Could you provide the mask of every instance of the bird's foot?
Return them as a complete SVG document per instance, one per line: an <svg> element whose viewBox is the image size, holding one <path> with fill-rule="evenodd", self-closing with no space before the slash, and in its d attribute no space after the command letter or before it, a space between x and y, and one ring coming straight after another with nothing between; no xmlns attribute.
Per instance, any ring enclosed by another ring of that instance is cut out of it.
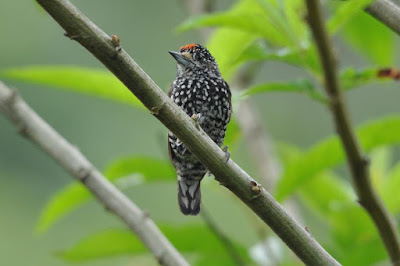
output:
<svg viewBox="0 0 400 266"><path fill-rule="evenodd" d="M195 123L196 127L199 129L200 129L200 125L199 122L202 115L201 113L196 113L192 115L191 118Z"/></svg>
<svg viewBox="0 0 400 266"><path fill-rule="evenodd" d="M111 37L111 42L112 44L115 48L117 52L121 51L122 47L121 49L121 43L120 39L117 35L113 34Z"/></svg>
<svg viewBox="0 0 400 266"><path fill-rule="evenodd" d="M228 162L230 158L230 154L231 155L229 151L228 150L229 146L227 144L226 146L221 149L225 152L225 157L226 161L224 162Z"/></svg>

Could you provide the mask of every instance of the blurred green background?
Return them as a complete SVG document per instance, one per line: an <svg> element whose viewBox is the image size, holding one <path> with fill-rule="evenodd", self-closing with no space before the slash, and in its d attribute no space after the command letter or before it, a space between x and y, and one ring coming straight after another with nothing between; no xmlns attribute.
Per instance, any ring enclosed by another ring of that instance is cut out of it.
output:
<svg viewBox="0 0 400 266"><path fill-rule="evenodd" d="M123 227L120 221L108 213L96 202L91 202L58 223L44 234L35 234L34 229L44 205L54 193L73 181L67 173L50 158L30 142L18 135L15 128L0 114L0 265L70 265L56 257L57 251L71 246L84 236L105 228ZM167 159L166 142L166 129L148 113L105 100L10 80L3 80L8 85L16 88L33 109L68 140L79 148L96 167L102 169L116 157L137 154ZM180 1L131 1L88 0L72 2L85 14L108 34L116 34L120 37L123 47L162 89L166 90L176 74L176 65L168 52L188 43L201 42L201 37L194 31L178 34L173 31L188 16ZM105 69L96 59L78 44L63 36L64 32L55 21L33 1L2 0L0 8L0 69L32 65L73 65ZM293 144L305 148L334 132L330 115L326 109L302 95L279 93L258 95L253 102L262 115L262 122L273 139ZM357 125L368 120L399 112L400 91L397 84L388 83L368 86L347 93L347 99L353 123ZM185 217L180 214L177 206L175 185L167 182L135 187L125 192L158 223L201 223L199 217ZM215 189L203 189L204 204L218 224L228 233L232 233L235 241L249 245L256 237L255 233L245 229L239 230L246 218L237 215L242 206L227 193L216 193ZM303 73L298 69L274 62L264 65L256 82L302 77ZM366 65L366 61L356 50L348 48L340 39L334 39L340 65L357 67ZM133 263L129 256L83 263L82 265L152 265L156 262L146 257ZM252 175L255 171L244 145L240 145L233 159ZM218 9L224 9L233 1L219 0ZM208 178L210 188L222 189Z"/></svg>

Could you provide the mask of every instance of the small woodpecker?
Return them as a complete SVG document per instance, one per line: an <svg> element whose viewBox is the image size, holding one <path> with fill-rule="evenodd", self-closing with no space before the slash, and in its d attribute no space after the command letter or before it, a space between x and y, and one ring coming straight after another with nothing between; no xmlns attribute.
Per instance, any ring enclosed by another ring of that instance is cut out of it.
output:
<svg viewBox="0 0 400 266"><path fill-rule="evenodd" d="M177 62L177 75L171 86L169 92L169 96L186 114L195 119L198 124L218 146L222 145L225 137L225 133L232 114L231 96L231 92L228 85L222 77L217 64L214 58L205 47L199 44L190 44L180 47L179 52L169 52ZM181 212L186 215L197 215L200 211L201 194L200 189L200 183L207 171L206 167L198 160L172 132L168 132L168 148L170 157L176 171L178 180L178 201Z"/></svg>

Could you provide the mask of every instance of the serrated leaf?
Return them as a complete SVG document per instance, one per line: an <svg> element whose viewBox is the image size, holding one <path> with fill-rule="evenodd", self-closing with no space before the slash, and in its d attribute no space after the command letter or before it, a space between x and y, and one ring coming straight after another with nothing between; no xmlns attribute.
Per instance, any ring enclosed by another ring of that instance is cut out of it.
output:
<svg viewBox="0 0 400 266"><path fill-rule="evenodd" d="M353 47L355 52L360 53L369 59L374 63L383 66L393 65L397 54L396 37L389 29L371 16L364 12L360 12L344 27L342 37Z"/></svg>
<svg viewBox="0 0 400 266"><path fill-rule="evenodd" d="M342 147L337 137L330 137L316 144L307 151L297 160L290 162L286 165L284 174L277 186L276 198L280 201L284 199L308 180L315 177L320 172L338 165L345 161L345 155ZM367 123L357 128L356 132L361 145L364 151L369 151L373 148L390 144L396 144L400 143L400 120L400 116L393 116Z"/></svg>
<svg viewBox="0 0 400 266"><path fill-rule="evenodd" d="M127 188L127 183L131 186L138 185L144 182L149 182L174 180L175 174L171 164L167 161L152 158L140 157L126 157L114 160L105 170L105 175L109 180L114 182L118 181L122 178L127 177L124 182L120 182L120 188ZM73 211L81 206L93 197L88 190L80 183L74 182L74 183L62 189L53 195L44 208L41 214L35 230L39 233L42 233L49 229L53 224ZM127 175L132 175L135 174L133 177L135 182Z"/></svg>
<svg viewBox="0 0 400 266"><path fill-rule="evenodd" d="M350 21L374 0L353 0L349 1L341 1L339 7L335 10L333 15L331 16L327 22L327 28L330 34L334 34L344 25L348 22Z"/></svg>
<svg viewBox="0 0 400 266"><path fill-rule="evenodd" d="M325 97L318 91L314 87L309 80L301 79L303 80L299 80L285 83L266 83L258 85L251 87L244 92L243 96L250 96L256 94L270 92L291 92L305 94L311 98L320 102L326 103Z"/></svg>
<svg viewBox="0 0 400 266"><path fill-rule="evenodd" d="M125 255L134 255L147 253L143 245L137 237L129 230L115 229L103 231L90 235L83 240L77 243L74 247L59 253L60 257L71 262L81 262L94 259ZM226 251L214 234L208 228L203 225L191 225L171 226L165 225L160 227L161 230L180 252L195 254L200 260L195 265L201 265L202 257L211 257L218 261L222 260L232 262L231 258L227 255ZM234 246L244 259L248 260L245 248L238 244Z"/></svg>
<svg viewBox="0 0 400 266"><path fill-rule="evenodd" d="M113 74L108 71L98 69L74 66L69 66L55 65L53 66L34 66L6 69L1 71L0 75L6 78L27 82L34 84L44 85L49 87L71 91L107 99L130 105L137 108L144 109L143 105Z"/></svg>

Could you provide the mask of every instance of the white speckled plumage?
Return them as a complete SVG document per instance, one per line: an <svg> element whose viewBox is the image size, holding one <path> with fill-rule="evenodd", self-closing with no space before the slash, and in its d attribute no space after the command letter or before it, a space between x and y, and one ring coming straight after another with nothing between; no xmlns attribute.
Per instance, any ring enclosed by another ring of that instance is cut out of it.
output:
<svg viewBox="0 0 400 266"><path fill-rule="evenodd" d="M178 71L176 79L172 83L169 95L173 101L189 115L198 114L199 116L198 122L200 126L211 138L217 145L222 146L225 136L225 132L231 116L232 111L231 102L231 93L228 85L221 76L218 66L213 57L206 48L198 44L193 44L182 46L179 52L170 52L173 57L178 61ZM183 143L170 132L168 134L168 144L170 157L178 176L178 200L181 211L186 215L197 215L200 210L201 193L200 192L200 182L207 171L204 165L186 148Z"/></svg>

